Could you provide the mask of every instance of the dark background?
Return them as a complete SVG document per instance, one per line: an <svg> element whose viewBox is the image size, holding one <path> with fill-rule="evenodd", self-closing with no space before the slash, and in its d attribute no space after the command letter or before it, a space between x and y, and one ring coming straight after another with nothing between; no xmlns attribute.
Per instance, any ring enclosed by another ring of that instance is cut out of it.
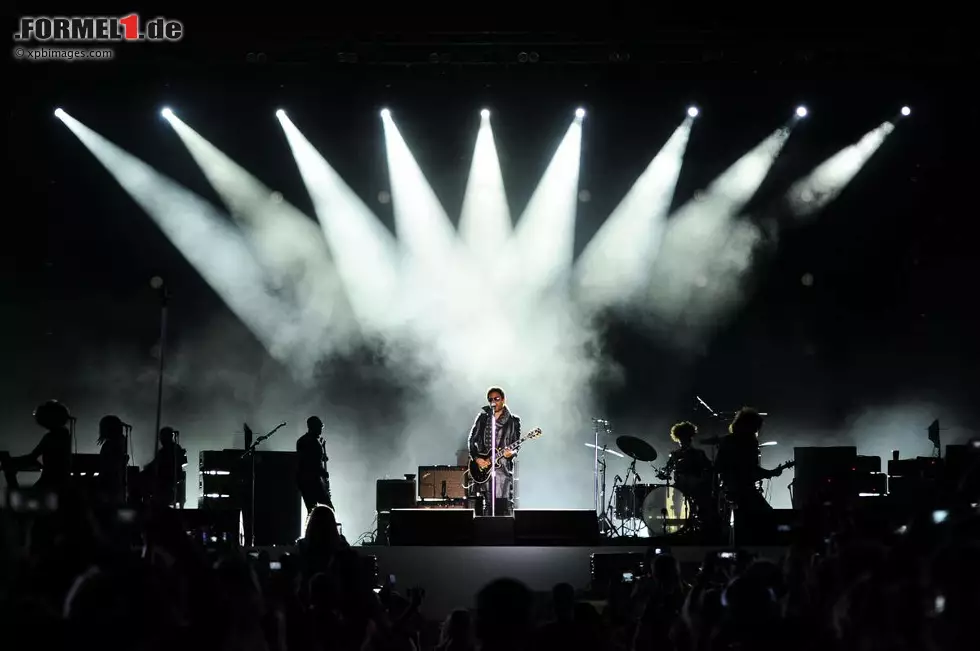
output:
<svg viewBox="0 0 980 651"><path fill-rule="evenodd" d="M612 320L606 327L606 347L625 370L625 383L597 383L611 417L636 424L688 416L696 392L724 410L754 403L801 427L835 432L866 409L914 404L929 405L906 429L923 432L932 416L944 419L956 439L976 431L977 342L974 171L978 113L967 82L977 57L953 17L901 22L892 14L836 26L781 27L751 20L697 24L691 19L640 24L640 12L595 16L588 30L565 27L557 17L549 30L492 32L504 20L452 20L445 15L377 19L204 17L169 9L163 14L184 21L188 35L180 44L116 45L116 61L12 65L8 114L9 199L2 270L0 447L21 450L34 438L30 412L41 401L55 396L88 413L87 426L123 399L143 430L152 429L157 303L147 279L159 272L174 289L171 341L184 369L168 396L169 416L190 423L217 409L248 409L255 392L287 380L196 273L52 112L59 105L85 124L205 198L221 203L158 111L165 105L226 153L309 215L314 214L273 111L282 108L390 228L390 208L375 199L388 186L378 108L388 105L430 182L454 219L458 216L480 108L489 106L512 212L519 215L577 105L587 107L580 183L593 199L579 206L576 251L582 248L679 122L690 102L701 106L673 204L678 207L805 102L812 114L795 132L748 212L764 212L792 181L908 104L914 109L849 187L812 224L783 232L777 247L754 272L752 296L695 361L682 358L630 321ZM327 382L323 392L378 390L374 380L359 380L356 360L344 366L345 388ZM231 431L208 431L197 436L230 444ZM518 62L521 51L540 53L536 64ZM800 284L803 273L814 274L813 287Z"/></svg>

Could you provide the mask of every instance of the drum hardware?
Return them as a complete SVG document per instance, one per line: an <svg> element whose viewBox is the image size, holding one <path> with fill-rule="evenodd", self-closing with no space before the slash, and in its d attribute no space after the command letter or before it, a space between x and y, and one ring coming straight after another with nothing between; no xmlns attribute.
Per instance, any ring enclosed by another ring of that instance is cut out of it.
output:
<svg viewBox="0 0 980 651"><path fill-rule="evenodd" d="M641 506L650 487L642 483L642 479L636 470L637 461L646 462L653 462L657 457L657 453L654 448L644 441L635 437L627 436L621 436L616 439L616 445L625 455L631 458L631 463L624 478L616 477L614 483L615 510L610 509L622 523L616 532L621 536L637 536L641 531L636 523L642 519ZM620 481L621 485L617 486Z"/></svg>
<svg viewBox="0 0 980 651"><path fill-rule="evenodd" d="M594 508L599 519L599 529L601 534L612 536L616 534L616 528L609 517L606 502L606 465L605 454L608 450L606 445L599 446L600 427L608 437L612 431L609 420L593 418L594 444L585 444L594 450Z"/></svg>

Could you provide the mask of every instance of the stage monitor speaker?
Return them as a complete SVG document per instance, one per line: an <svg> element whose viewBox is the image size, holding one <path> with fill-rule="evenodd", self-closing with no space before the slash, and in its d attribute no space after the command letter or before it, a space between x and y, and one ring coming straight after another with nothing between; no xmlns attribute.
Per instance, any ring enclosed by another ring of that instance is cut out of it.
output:
<svg viewBox="0 0 980 651"><path fill-rule="evenodd" d="M514 530L514 518L508 517L487 517L482 516L474 518L474 537L473 544L479 546L513 546L515 541Z"/></svg>
<svg viewBox="0 0 980 651"><path fill-rule="evenodd" d="M388 541L390 546L467 546L472 544L474 527L474 511L470 509L395 509L391 511L388 532Z"/></svg>
<svg viewBox="0 0 980 651"><path fill-rule="evenodd" d="M590 509L574 510L549 510L517 509L514 514L515 544L526 546L595 546L599 544L600 535L597 514Z"/></svg>
<svg viewBox="0 0 980 651"><path fill-rule="evenodd" d="M414 480L406 479L391 480L385 479L376 481L376 512L391 511L395 509L406 509L413 508L416 504Z"/></svg>

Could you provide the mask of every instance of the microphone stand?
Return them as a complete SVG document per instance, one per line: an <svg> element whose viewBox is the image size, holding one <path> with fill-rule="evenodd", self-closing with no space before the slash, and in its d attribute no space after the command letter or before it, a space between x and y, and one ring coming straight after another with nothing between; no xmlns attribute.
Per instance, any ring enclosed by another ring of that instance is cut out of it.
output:
<svg viewBox="0 0 980 651"><path fill-rule="evenodd" d="M594 440L594 497L595 509L599 518L600 533L609 534L616 532L616 528L610 520L606 508L605 490L606 480L606 470L607 466L605 458L606 446L602 446L600 456L599 435L599 426L603 425L607 436L610 432L608 421L593 418Z"/></svg>
<svg viewBox="0 0 980 651"><path fill-rule="evenodd" d="M249 546L255 548L255 536L254 532L255 526L255 452L258 446L273 435L280 429L286 425L286 422L282 422L272 430L266 434L257 438L246 450L240 458L243 459L250 456L250 473L251 477L250 488L250 507Z"/></svg>
<svg viewBox="0 0 980 651"><path fill-rule="evenodd" d="M496 431L497 421L492 405L490 414L491 422L491 489L490 493L491 509L491 517L496 517L496 500L497 444L497 435Z"/></svg>
<svg viewBox="0 0 980 651"><path fill-rule="evenodd" d="M160 434L162 419L162 407L164 380L166 340L168 317L168 305L170 297L169 291L161 280L159 285L153 285L159 279L155 276L150 285L158 288L160 296L160 324L159 349L158 380L154 436L154 459L161 447ZM159 464L155 464L155 478L154 482L159 488Z"/></svg>

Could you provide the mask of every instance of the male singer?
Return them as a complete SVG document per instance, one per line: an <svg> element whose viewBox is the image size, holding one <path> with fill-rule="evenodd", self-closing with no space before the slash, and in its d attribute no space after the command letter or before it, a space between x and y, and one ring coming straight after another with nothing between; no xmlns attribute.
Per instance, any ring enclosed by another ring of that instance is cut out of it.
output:
<svg viewBox="0 0 980 651"><path fill-rule="evenodd" d="M521 436L521 426L519 417L511 413L506 405L504 390L494 386L487 391L488 404L476 418L469 437L468 447L470 456L479 468L486 470L490 468L492 461L493 435L495 431L497 449L502 451L500 462L496 471L496 515L513 515L513 476L516 453L506 448L517 442ZM474 484L473 491L483 499L483 515L492 515L490 496L493 479L489 479L481 484Z"/></svg>
<svg viewBox="0 0 980 651"><path fill-rule="evenodd" d="M297 440L296 447L298 459L297 482L308 512L311 512L316 505L323 504L333 509L329 481L329 476L326 465L328 458L325 451L325 445L321 437L323 430L323 422L316 416L312 416L307 419L308 430Z"/></svg>

